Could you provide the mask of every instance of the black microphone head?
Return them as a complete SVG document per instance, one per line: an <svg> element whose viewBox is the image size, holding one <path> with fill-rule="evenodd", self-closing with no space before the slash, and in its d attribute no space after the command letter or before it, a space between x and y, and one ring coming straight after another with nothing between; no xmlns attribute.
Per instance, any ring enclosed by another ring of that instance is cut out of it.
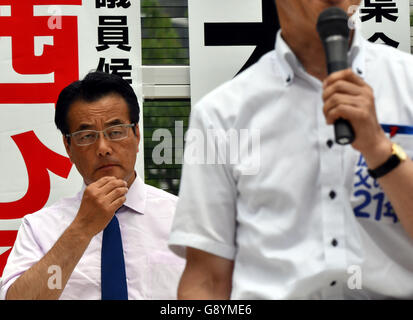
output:
<svg viewBox="0 0 413 320"><path fill-rule="evenodd" d="M348 24L348 17L347 13L343 10L337 7L331 7L324 10L320 15L318 19L317 26L317 30L319 34L322 41L326 40L329 37L335 35L340 35L348 39L350 31Z"/></svg>

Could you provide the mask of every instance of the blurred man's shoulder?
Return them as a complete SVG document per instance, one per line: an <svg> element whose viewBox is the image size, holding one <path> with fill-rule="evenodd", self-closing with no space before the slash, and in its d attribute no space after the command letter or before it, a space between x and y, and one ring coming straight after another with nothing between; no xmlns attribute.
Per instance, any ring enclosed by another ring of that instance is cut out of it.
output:
<svg viewBox="0 0 413 320"><path fill-rule="evenodd" d="M366 41L366 45L367 49L371 57L372 55L377 62L381 62L386 61L390 63L406 63L410 66L413 62L413 58L412 54L403 51L399 49L385 44L381 44L373 43Z"/></svg>
<svg viewBox="0 0 413 320"><path fill-rule="evenodd" d="M219 113L225 118L228 114L234 115L239 113L246 105L249 106L252 100L256 100L256 97L267 93L271 88L275 88L280 85L280 78L277 74L274 62L275 51L273 50L264 55L254 64L237 75L221 84L203 97L193 106L193 110L203 109L206 113L210 114Z"/></svg>

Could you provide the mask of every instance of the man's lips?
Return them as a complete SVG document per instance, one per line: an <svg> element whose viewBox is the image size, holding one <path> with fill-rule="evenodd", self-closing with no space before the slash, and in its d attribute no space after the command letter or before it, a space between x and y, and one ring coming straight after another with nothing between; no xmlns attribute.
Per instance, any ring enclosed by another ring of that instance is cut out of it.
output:
<svg viewBox="0 0 413 320"><path fill-rule="evenodd" d="M324 0L324 2L325 2L332 5L336 5L341 3L345 1L341 0Z"/></svg>
<svg viewBox="0 0 413 320"><path fill-rule="evenodd" d="M99 167L98 168L97 170L105 169L109 169L120 165L114 164L106 164L104 165L103 165Z"/></svg>

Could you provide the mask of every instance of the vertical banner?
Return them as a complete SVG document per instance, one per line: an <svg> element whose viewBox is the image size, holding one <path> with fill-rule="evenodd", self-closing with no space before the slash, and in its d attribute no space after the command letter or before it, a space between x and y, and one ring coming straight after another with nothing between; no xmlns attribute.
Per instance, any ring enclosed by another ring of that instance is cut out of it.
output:
<svg viewBox="0 0 413 320"><path fill-rule="evenodd" d="M259 59L261 55L273 49L276 32L279 28L274 0L193 0L188 2L189 30L190 55L191 69L190 73L191 81L191 100L193 104L206 94L222 83L232 78L243 69Z"/></svg>
<svg viewBox="0 0 413 320"><path fill-rule="evenodd" d="M65 196L73 195L80 190L83 180L67 156L61 135L54 123L55 103L60 91L71 82L82 78L90 71L98 69L110 73L118 74L130 83L136 92L142 107L140 8L140 2L126 0L0 0L0 277L14 241L23 216L35 212ZM140 151L136 167L138 173L143 176L143 155ZM143 130L141 121L139 129ZM139 150L143 150L142 144Z"/></svg>
<svg viewBox="0 0 413 320"><path fill-rule="evenodd" d="M259 59L260 56L274 48L275 38L276 33L279 28L278 19L274 0L193 0L188 2L191 73L191 97L192 103L196 103L200 98L224 82L234 77L241 71ZM356 13L356 22L361 28L363 36L370 41L378 43L384 43L410 53L410 9L408 0L363 0L360 6L351 7L349 13Z"/></svg>
<svg viewBox="0 0 413 320"><path fill-rule="evenodd" d="M410 21L410 4L408 0L363 0L357 13L358 24L361 28L363 36L371 42L386 44L411 54Z"/></svg>

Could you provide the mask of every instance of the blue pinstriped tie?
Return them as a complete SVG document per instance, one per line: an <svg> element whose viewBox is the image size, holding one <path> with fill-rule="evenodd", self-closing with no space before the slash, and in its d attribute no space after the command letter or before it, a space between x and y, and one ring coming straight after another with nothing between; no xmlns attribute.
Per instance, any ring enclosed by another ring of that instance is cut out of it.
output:
<svg viewBox="0 0 413 320"><path fill-rule="evenodd" d="M118 219L115 215L105 229L103 233L101 257L101 288L102 300L128 300L128 295L127 288L125 267L122 242Z"/></svg>

